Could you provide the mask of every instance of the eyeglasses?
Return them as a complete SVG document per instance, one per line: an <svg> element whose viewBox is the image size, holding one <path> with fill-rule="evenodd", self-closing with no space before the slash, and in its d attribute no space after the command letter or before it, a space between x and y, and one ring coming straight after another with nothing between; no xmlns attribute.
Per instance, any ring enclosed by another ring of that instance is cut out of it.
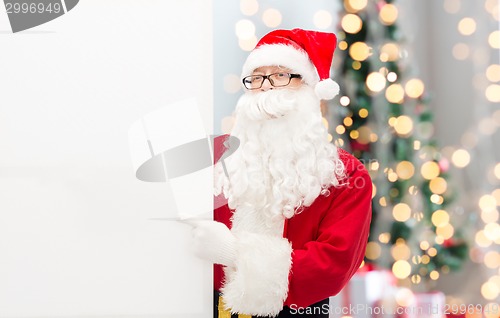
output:
<svg viewBox="0 0 500 318"><path fill-rule="evenodd" d="M302 78L301 74L294 74L286 73L280 72L282 73L275 73L267 75L252 75L244 77L242 81L245 87L250 90L257 89L261 88L265 79L268 79L270 83L273 87L281 87L286 86L290 83L292 78Z"/></svg>

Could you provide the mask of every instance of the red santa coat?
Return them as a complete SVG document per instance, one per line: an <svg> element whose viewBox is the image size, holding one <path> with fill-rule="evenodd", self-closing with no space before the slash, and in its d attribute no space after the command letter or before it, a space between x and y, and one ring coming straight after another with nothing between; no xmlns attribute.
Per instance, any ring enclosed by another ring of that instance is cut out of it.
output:
<svg viewBox="0 0 500 318"><path fill-rule="evenodd" d="M311 206L307 207L300 213L285 221L283 228L283 238L260 237L245 243L241 248L242 262L228 274L228 269L215 264L215 289L223 292L226 305L234 312L256 315L276 315L284 306L305 307L338 293L347 283L359 267L363 259L367 242L371 217L372 182L363 164L346 151L339 149L339 156L345 166L346 178L339 187L331 187L329 196L320 195ZM214 219L225 224L231 229L233 212L225 205L214 211ZM285 246L284 241L289 245L289 249ZM268 247L272 252L265 252Z"/></svg>

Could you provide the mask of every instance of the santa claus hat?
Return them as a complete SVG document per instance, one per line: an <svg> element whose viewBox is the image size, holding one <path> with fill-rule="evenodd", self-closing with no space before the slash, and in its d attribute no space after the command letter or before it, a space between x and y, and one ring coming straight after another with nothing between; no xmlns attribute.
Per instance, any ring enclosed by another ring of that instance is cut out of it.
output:
<svg viewBox="0 0 500 318"><path fill-rule="evenodd" d="M314 88L317 96L321 99L331 99L339 93L339 85L330 78L330 70L334 52L336 47L337 41L335 34L322 32L299 29L294 29L290 30L276 30L269 33L262 38L257 44L255 48L249 55L243 66L242 74L242 78L251 74L257 67L277 65L286 67L301 75L304 82Z"/></svg>

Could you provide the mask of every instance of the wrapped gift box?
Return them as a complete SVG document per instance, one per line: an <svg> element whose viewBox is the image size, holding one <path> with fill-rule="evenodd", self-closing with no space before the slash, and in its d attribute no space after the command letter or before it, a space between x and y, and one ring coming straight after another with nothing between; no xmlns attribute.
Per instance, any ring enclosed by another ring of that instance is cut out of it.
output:
<svg viewBox="0 0 500 318"><path fill-rule="evenodd" d="M433 292L421 293L414 293L414 300L405 310L405 318L442 318L446 317L444 312L445 308L445 301L446 301L444 293L437 291Z"/></svg>
<svg viewBox="0 0 500 318"><path fill-rule="evenodd" d="M338 295L330 298L330 318L339 318L347 316L358 318L387 318L394 317L395 307L395 302L389 300L395 297L388 297L396 292L396 280L391 271L385 270L378 270L368 265L366 265L355 274L350 281Z"/></svg>

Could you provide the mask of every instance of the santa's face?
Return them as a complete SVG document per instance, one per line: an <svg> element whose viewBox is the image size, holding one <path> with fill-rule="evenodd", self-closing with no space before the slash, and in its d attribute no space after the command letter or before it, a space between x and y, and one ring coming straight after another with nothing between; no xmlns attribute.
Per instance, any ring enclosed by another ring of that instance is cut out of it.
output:
<svg viewBox="0 0 500 318"><path fill-rule="evenodd" d="M246 93L239 100L236 109L236 122L231 134L240 140L240 147L232 156L226 159L226 164L229 178L219 173L216 179L216 189L223 190L231 208L246 206L272 216L284 216L289 217L301 207L310 205L323 190L337 183L335 170L338 157L336 149L328 140L328 133L322 122L319 100L311 87L304 84L293 88L272 89Z"/></svg>

